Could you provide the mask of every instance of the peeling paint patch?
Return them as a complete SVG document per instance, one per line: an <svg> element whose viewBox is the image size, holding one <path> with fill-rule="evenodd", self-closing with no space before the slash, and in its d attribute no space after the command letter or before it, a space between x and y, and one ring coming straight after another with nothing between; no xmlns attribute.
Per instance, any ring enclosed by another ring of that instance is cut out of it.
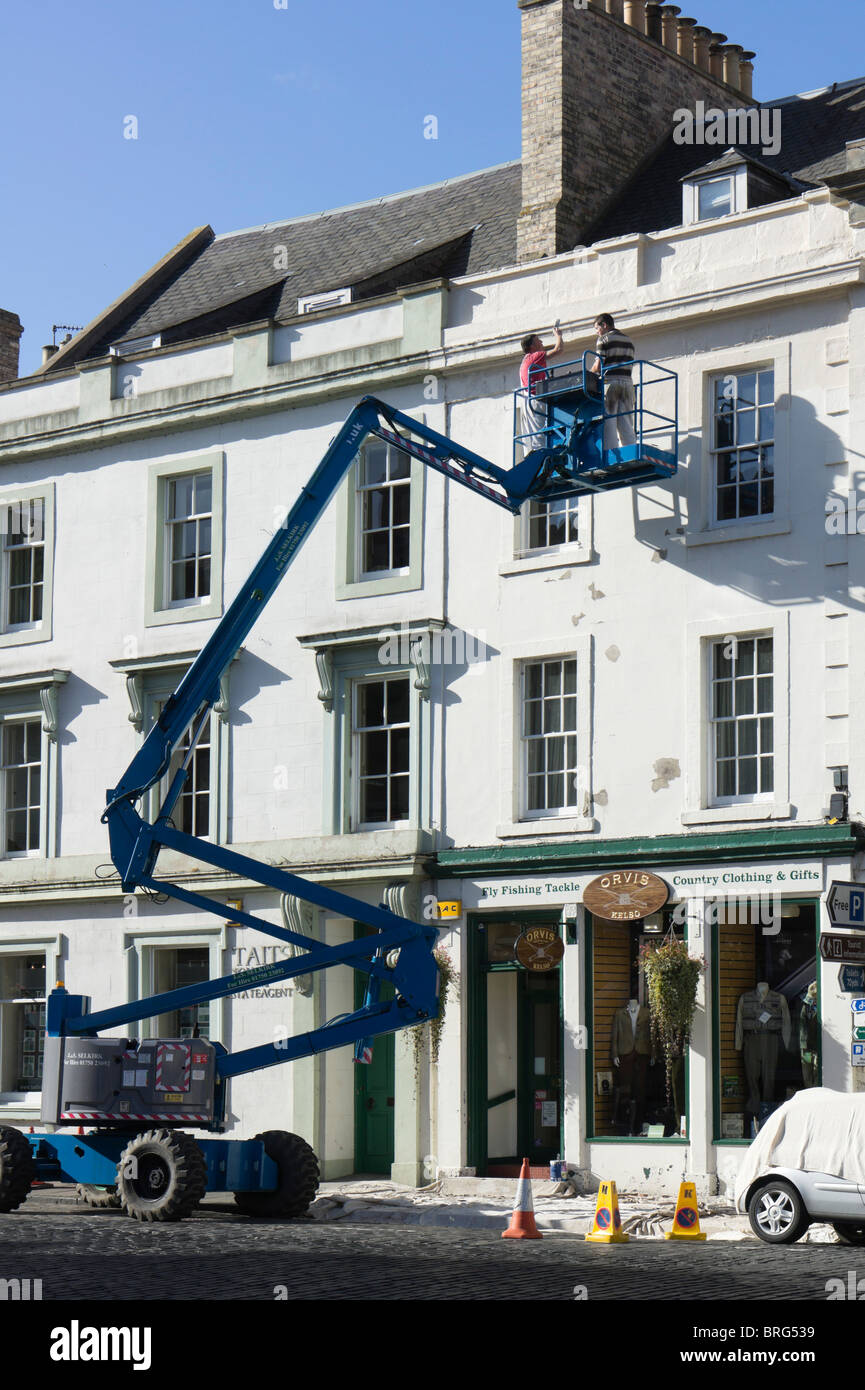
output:
<svg viewBox="0 0 865 1390"><path fill-rule="evenodd" d="M593 800L594 800L594 804L599 806L604 807L608 804L608 794L605 789L603 789L595 793Z"/></svg>
<svg viewBox="0 0 865 1390"><path fill-rule="evenodd" d="M606 596L604 592L599 589L597 589L593 582L589 584L589 592L592 599L596 600Z"/></svg>
<svg viewBox="0 0 865 1390"><path fill-rule="evenodd" d="M643 1171L645 1180L647 1180L650 1178L651 1170L650 1168L644 1168Z"/></svg>
<svg viewBox="0 0 865 1390"><path fill-rule="evenodd" d="M605 656L612 662L617 662L621 655L620 650L615 644L606 649Z"/></svg>
<svg viewBox="0 0 865 1390"><path fill-rule="evenodd" d="M563 570L563 571L555 575L548 576L544 581L545 583L558 582L564 580L572 579L572 572L568 570Z"/></svg>
<svg viewBox="0 0 865 1390"><path fill-rule="evenodd" d="M572 625L576 627L585 615L582 611L578 614L572 615L571 619Z"/></svg>
<svg viewBox="0 0 865 1390"><path fill-rule="evenodd" d="M661 758L654 763L653 768L656 775L651 784L653 792L668 788L671 781L681 777L680 765L678 759L670 758Z"/></svg>
<svg viewBox="0 0 865 1390"><path fill-rule="evenodd" d="M653 553L651 562L656 564L661 562L667 558L667 550L662 548L654 551Z"/></svg>

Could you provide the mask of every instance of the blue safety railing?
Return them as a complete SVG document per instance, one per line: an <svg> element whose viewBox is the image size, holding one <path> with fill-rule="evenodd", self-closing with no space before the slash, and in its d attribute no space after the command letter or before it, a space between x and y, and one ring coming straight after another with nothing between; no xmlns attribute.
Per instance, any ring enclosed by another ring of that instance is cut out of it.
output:
<svg viewBox="0 0 865 1390"><path fill-rule="evenodd" d="M530 370L527 386L514 391L513 416L514 463L539 448L560 456L564 450L571 456L572 469L588 489L600 490L609 482L599 475L608 467L620 473L627 468L639 475L629 481L642 481L645 470L649 470L645 479L670 477L676 470L678 422L678 374L646 359L612 363L597 373L589 369L589 360L595 360L598 354L586 349L579 358ZM631 370L635 406L628 412L607 409L608 388L625 367ZM633 433L633 442L623 443L619 433ZM620 431L617 424L628 421L631 428Z"/></svg>

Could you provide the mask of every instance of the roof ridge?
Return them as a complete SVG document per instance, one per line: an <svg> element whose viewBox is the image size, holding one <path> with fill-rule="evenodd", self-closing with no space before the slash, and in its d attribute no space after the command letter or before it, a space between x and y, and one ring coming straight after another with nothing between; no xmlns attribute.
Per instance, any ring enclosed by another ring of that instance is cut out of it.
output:
<svg viewBox="0 0 865 1390"><path fill-rule="evenodd" d="M498 172L508 168L519 167L521 160L515 159L490 167L445 179L432 184L421 186L339 207L324 209L316 213L306 214L291 218L278 220L215 235L214 241L225 240L274 228L297 225L304 222L310 222L334 215L367 207L374 207L408 197L457 184L486 174Z"/></svg>
<svg viewBox="0 0 865 1390"><path fill-rule="evenodd" d="M805 92L794 93L782 98L778 98L770 101L762 101L757 104L762 107L768 107L784 105L799 100L815 98L825 93L842 92L849 88L865 85L865 76L861 76L842 83L832 83L820 88L809 90Z"/></svg>

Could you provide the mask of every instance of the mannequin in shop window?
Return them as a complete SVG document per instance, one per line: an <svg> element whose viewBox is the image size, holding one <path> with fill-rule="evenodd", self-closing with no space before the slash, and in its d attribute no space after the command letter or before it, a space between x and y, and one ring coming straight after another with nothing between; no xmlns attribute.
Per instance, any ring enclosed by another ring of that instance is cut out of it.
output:
<svg viewBox="0 0 865 1390"><path fill-rule="evenodd" d="M616 1010L613 1016L611 1040L611 1059L615 1070L612 1124L627 1124L628 1134L635 1135L640 1134L645 1103L647 1067L653 1061L649 1011L633 997L626 1005Z"/></svg>
<svg viewBox="0 0 865 1390"><path fill-rule="evenodd" d="M767 982L761 980L754 989L741 994L738 1002L735 1033L735 1048L743 1052L748 1094L746 1112L756 1116L759 1112L762 1104L772 1104L775 1099L775 1083L778 1060L782 1042L785 1049L789 1049L791 1028L788 1004L784 996L772 990Z"/></svg>
<svg viewBox="0 0 865 1390"><path fill-rule="evenodd" d="M820 1055L820 1024L817 1000L817 984L816 980L809 984L802 1006L799 1021L799 1043L803 1082L806 1088L817 1086L818 1082Z"/></svg>

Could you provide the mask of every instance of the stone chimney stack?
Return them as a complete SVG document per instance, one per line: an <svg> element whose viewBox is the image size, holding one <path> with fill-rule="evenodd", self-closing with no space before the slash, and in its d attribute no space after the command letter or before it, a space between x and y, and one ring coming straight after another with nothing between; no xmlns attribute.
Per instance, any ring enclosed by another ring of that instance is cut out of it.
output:
<svg viewBox="0 0 865 1390"><path fill-rule="evenodd" d="M23 330L18 316L10 311L0 310L0 382L17 379L19 372L19 341Z"/></svg>
<svg viewBox="0 0 865 1390"><path fill-rule="evenodd" d="M522 23L522 205L518 223L518 261L523 262L563 253L585 240L586 233L672 128L676 110L693 109L697 101L726 110L748 104L752 54L737 45L710 57L709 50L727 41L671 5L660 5L654 0L594 0L582 8L569 0L518 0Z"/></svg>

